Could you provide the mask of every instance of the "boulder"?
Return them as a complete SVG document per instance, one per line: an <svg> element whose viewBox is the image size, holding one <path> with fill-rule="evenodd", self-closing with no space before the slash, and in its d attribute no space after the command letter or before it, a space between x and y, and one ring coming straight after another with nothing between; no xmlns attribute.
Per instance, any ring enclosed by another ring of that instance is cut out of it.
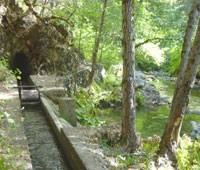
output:
<svg viewBox="0 0 200 170"><path fill-rule="evenodd" d="M197 139L200 137L200 123L194 121L190 121L191 125L192 125L193 129L191 133L191 136Z"/></svg>
<svg viewBox="0 0 200 170"><path fill-rule="evenodd" d="M146 82L146 78L145 74L141 71L135 71L135 80L136 80L135 84L136 88L143 88L145 86Z"/></svg>
<svg viewBox="0 0 200 170"><path fill-rule="evenodd" d="M146 105L149 106L159 105L163 105L168 103L168 99L169 98L160 96L160 94L155 85L151 84L148 84L148 83L143 87L141 93L142 91L142 96L144 96L146 100Z"/></svg>

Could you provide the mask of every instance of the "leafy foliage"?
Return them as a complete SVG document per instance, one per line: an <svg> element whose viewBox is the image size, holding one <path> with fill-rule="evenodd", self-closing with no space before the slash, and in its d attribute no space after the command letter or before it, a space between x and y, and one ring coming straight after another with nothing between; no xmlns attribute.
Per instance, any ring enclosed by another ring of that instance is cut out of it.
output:
<svg viewBox="0 0 200 170"><path fill-rule="evenodd" d="M136 67L145 71L147 71L158 70L161 65L163 64L164 60L164 50L160 48L158 44L150 43L146 43L148 44L144 44L141 48L137 49L136 58Z"/></svg>
<svg viewBox="0 0 200 170"><path fill-rule="evenodd" d="M46 38L41 39L38 44L37 38L31 40L27 35L27 41L23 43L19 43L15 38L10 41L19 44L16 49L26 42L33 49L41 51L40 45L42 45L42 50L43 60L38 64L45 63L49 63L48 55L53 57L50 65L51 69L55 63L59 66L65 62L66 67L72 62L69 56L70 63L66 62L63 58L72 52L65 52L66 49L70 49L74 44L77 49L82 50L88 61L90 61L96 33L99 25L102 5L102 1L96 0L81 0L67 1L61 0L60 3L51 5L42 1L33 1L38 3L33 5L34 9L41 14L41 19L47 17L44 25L50 24L51 26L44 26L36 37L42 37L46 33ZM180 62L181 41L184 33L186 22L186 15L191 1L183 1L170 0L160 1L154 0L148 1L136 0L134 5L135 9L135 25L136 45L148 39L156 48L149 48L144 45L136 50L136 67L146 71L158 70L162 64L157 62L159 58L156 55L168 57L168 53L170 57L168 64L167 69L173 75L177 73ZM106 122L97 118L96 114L100 112L99 105L100 99L109 102L112 100L119 100L121 93L121 76L120 71L116 72L112 71L113 66L121 63L121 10L121 0L110 0L107 8L105 24L101 41L99 52L99 61L109 72L105 78L103 83L99 85L94 83L89 90L80 88L76 93L77 111L77 118L80 123L87 126L101 126ZM154 138L147 141L143 141L143 149L145 156L139 157L128 154L118 154L117 158L120 163L129 166L129 165L146 161L147 165L152 158L158 145L158 141L155 141ZM196 162L200 162L198 153L199 143L197 142L187 144L179 150L179 164L181 168L185 169L200 168ZM167 120L167 109L161 114L158 110L157 112L147 116L142 127L139 129L145 137L151 133L155 133L160 134ZM5 80L10 73L7 69L8 65L7 61L1 58L0 63L0 81ZM136 100L139 105L144 105L145 99L141 96L141 92L137 91L136 96ZM61 17L71 16L68 22L62 19L58 19L49 20L48 17L54 15ZM3 157L0 161L0 169L4 169L8 168L5 160ZM35 33L38 28L39 24L35 27L31 27L30 36L35 37ZM24 9L28 7L20 0L18 5ZM63 41L63 37L70 41L68 45L64 47ZM160 122L159 127L151 124L154 121ZM7 115L0 114L0 121ZM8 118L9 123L14 124L13 120ZM17 30L18 27L13 27L21 34L21 29ZM162 50L163 54L158 53Z"/></svg>
<svg viewBox="0 0 200 170"><path fill-rule="evenodd" d="M86 90L82 88L78 89L80 90L76 92L76 96L75 97L77 104L77 110L76 108L77 116L77 120L82 124L88 126L100 126L103 124L105 124L105 121L100 120L95 117L96 114L99 110L100 109L95 106L97 106L99 101L101 97L101 93L96 93L101 91L98 90L98 87L94 88L94 84L93 86L93 90Z"/></svg>
<svg viewBox="0 0 200 170"><path fill-rule="evenodd" d="M200 169L200 164L199 166L200 158L200 154L199 150L200 146L200 141L192 141L191 138L185 135L184 135L181 140L180 143L180 148L178 148L177 153L178 162L179 168L184 170L187 169Z"/></svg>
<svg viewBox="0 0 200 170"><path fill-rule="evenodd" d="M176 1L159 1L154 0L150 1L135 1L135 26L136 44L149 40L160 48L160 50L167 51L176 45L179 44L184 34L188 9L190 2L183 2L188 5L184 5L182 2ZM95 0L84 1L86 0L76 0L74 1L61 1L64 2L55 7L55 12L57 15L64 16L71 11L76 10L70 20L73 25L74 26L69 28L71 32L73 32L75 46L82 50L88 61L90 61L92 55L92 51L97 30L99 25L102 8L102 1ZM104 67L108 69L110 66L121 63L121 22L122 18L121 9L121 1L108 1L108 6L106 12L105 24L103 30L102 39L101 39L98 58L100 63L102 63ZM158 69L157 59L153 56L146 53L145 49L139 49L136 54L136 63L139 69L140 68L148 71ZM151 52L155 51L153 48Z"/></svg>
<svg viewBox="0 0 200 170"><path fill-rule="evenodd" d="M0 58L0 71L1 69L0 74L0 81L4 81L9 77L13 75L12 71L9 70L9 68L8 59L4 57Z"/></svg>
<svg viewBox="0 0 200 170"><path fill-rule="evenodd" d="M5 170L10 170L12 167L9 165L8 164L5 158L1 157L0 160L0 169Z"/></svg>
<svg viewBox="0 0 200 170"><path fill-rule="evenodd" d="M113 145L115 146L110 146L105 140L101 141L100 142L101 146L106 150L106 154L109 156L115 157L116 159L116 164L123 167L123 169L134 169L139 167L142 169L152 169L151 166L151 165L154 160L154 158L156 155L157 150L159 145L160 139L160 137L156 135L153 136L146 139L141 139L141 145L139 149L134 153L132 153L132 154L121 151L119 144Z"/></svg>
<svg viewBox="0 0 200 170"><path fill-rule="evenodd" d="M169 53L170 55L169 63L168 64L167 71L169 71L172 75L176 75L178 73L179 65L180 67L181 57L181 46L174 48L171 49Z"/></svg>
<svg viewBox="0 0 200 170"><path fill-rule="evenodd" d="M155 61L153 57L146 54L145 53L144 51L140 50L137 51L136 60L136 68L141 70L146 71L158 70L159 67L158 66Z"/></svg>
<svg viewBox="0 0 200 170"><path fill-rule="evenodd" d="M140 106L144 106L146 102L146 98L143 96L142 95L140 89L137 89L136 94L136 103Z"/></svg>
<svg viewBox="0 0 200 170"><path fill-rule="evenodd" d="M88 114L78 113L77 118L78 121L83 125L93 127L101 126L105 124L105 121L101 120L98 119L93 116L94 115Z"/></svg>
<svg viewBox="0 0 200 170"><path fill-rule="evenodd" d="M52 63L56 63L61 64L63 60L60 61L58 58L64 58L63 52L61 48L64 36L67 40L67 43L71 46L75 45L77 49L82 51L87 60L90 62L95 38L98 28L100 20L103 3L98 0L81 0L67 1L61 0L58 2L53 2L49 3L46 1L34 1L33 8L39 15L41 22L46 22L45 31L41 29L44 39L37 41L30 39L29 41L32 49L37 49L42 50L42 54L44 58L51 56L53 61L46 59L51 62L50 66L52 69ZM176 45L179 44L184 34L187 13L190 2L168 1L159 1L153 0L151 1L136 1L134 5L135 7L135 26L136 44L149 40L153 44L158 46L164 52ZM114 64L118 64L122 62L121 55L121 29L122 27L121 22L122 18L121 9L121 1L112 0L108 2L108 6L106 10L106 16L98 55L99 61L107 69ZM158 69L159 65L157 65L157 59L152 59L154 56L147 54L144 49L139 49L136 55L136 60L138 67L145 70ZM27 9L27 6L21 0L16 2L23 10ZM40 64L45 63L48 65L46 61L41 59ZM15 40L19 45L24 44L19 41ZM37 36L30 31L30 36ZM32 32L37 32L33 28ZM51 48L56 47L56 51ZM153 48L151 52L155 51ZM67 49L68 45L64 48ZM40 32L38 37L40 38ZM40 44L37 46L34 44ZM58 51L62 51L59 54Z"/></svg>
<svg viewBox="0 0 200 170"><path fill-rule="evenodd" d="M14 168L14 166L12 160L16 153L15 149L11 145L9 141L9 139L7 139L4 135L0 137L0 150L1 154L0 159L0 169L5 170L9 170ZM15 123L13 119L11 118L10 117L8 113L7 112L3 112L1 107L0 109L0 128L1 126L0 130L5 130L2 127L4 121L7 120L7 121L13 128L15 125ZM2 102L1 100L0 103Z"/></svg>
<svg viewBox="0 0 200 170"><path fill-rule="evenodd" d="M160 47L168 48L170 49L180 41L184 34L186 22L187 20L187 13L191 2L188 1L183 3L180 1L160 1L153 0L149 1L138 1L135 6L136 22L136 42L151 38L159 38Z"/></svg>

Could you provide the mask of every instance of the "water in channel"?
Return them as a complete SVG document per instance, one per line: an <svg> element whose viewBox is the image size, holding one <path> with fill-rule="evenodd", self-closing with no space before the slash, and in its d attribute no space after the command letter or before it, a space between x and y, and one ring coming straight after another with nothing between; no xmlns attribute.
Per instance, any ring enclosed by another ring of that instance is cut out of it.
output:
<svg viewBox="0 0 200 170"><path fill-rule="evenodd" d="M25 109L23 110L24 120L25 133L26 133L29 149L31 155L32 165L34 170L70 170L70 168L68 164L64 161L62 153L61 153L57 143L51 129L50 128L40 104L35 104L33 105L24 105Z"/></svg>

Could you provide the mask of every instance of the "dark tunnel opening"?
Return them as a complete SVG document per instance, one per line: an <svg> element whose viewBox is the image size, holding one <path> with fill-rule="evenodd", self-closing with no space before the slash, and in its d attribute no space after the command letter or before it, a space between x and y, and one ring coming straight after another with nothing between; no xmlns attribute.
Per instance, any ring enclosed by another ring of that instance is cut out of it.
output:
<svg viewBox="0 0 200 170"><path fill-rule="evenodd" d="M17 79L17 82L18 86L21 85L26 85L29 81L29 77L31 73L31 69L28 58L24 53L20 51L21 52L17 52L14 56L12 62L12 69L14 72Z"/></svg>

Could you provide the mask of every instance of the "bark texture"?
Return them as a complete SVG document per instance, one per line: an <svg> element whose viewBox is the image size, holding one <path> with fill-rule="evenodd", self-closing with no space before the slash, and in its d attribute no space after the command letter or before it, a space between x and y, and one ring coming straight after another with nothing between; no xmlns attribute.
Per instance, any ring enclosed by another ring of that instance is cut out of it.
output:
<svg viewBox="0 0 200 170"><path fill-rule="evenodd" d="M194 33L195 29L195 25L198 23L196 22L199 16L200 0L193 0L193 4L191 10L189 14L186 30L184 38L184 40L181 55L181 62L179 70L178 79L177 83L178 82L180 82L176 85L180 85L182 81L186 67L188 62L190 49L191 49L192 40Z"/></svg>
<svg viewBox="0 0 200 170"><path fill-rule="evenodd" d="M194 83L195 78L200 60L200 50L199 46L200 42L200 20L199 22L197 31L193 45L189 53L189 57L181 83L177 81L177 85L175 91L173 99L172 107L170 113L168 123L162 137L161 142L159 148L159 155L163 156L166 154L172 159L176 160L176 159L175 155L179 140L181 126L183 121L184 115L184 113L189 102L189 97L191 89Z"/></svg>
<svg viewBox="0 0 200 170"><path fill-rule="evenodd" d="M125 141L127 145L126 150L130 152L134 151L139 145L139 141L136 133L135 124L136 113L135 98L135 83L134 81L135 77L135 73L134 66L135 62L134 58L135 54L134 33L133 20L132 12L133 8L133 1L131 0L122 0L122 12L123 18L122 27L123 31L122 44L123 49L122 53L123 61L123 75L122 86L123 100L122 98L123 106L123 110L122 131L122 137Z"/></svg>

